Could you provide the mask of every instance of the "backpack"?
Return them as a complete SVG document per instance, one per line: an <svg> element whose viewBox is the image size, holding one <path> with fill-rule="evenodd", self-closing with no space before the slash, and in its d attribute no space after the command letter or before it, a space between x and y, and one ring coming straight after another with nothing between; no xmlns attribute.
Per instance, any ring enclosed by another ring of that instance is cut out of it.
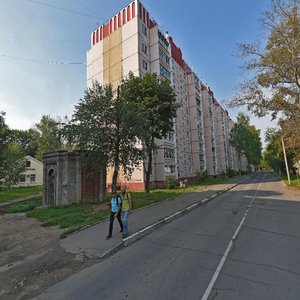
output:
<svg viewBox="0 0 300 300"><path fill-rule="evenodd" d="M120 212L122 209L122 199L118 194L116 199L117 205L120 204Z"/></svg>

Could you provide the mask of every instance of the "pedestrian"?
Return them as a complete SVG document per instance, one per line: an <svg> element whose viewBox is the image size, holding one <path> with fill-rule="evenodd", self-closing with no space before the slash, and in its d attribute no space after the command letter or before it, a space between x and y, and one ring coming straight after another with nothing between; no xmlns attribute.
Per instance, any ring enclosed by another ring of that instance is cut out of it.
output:
<svg viewBox="0 0 300 300"><path fill-rule="evenodd" d="M106 239L110 239L112 236L113 226L114 220L116 217L118 221L120 226L120 232L123 232L123 224L121 218L121 199L117 192L113 191L111 201L110 224L109 222L109 233L107 237L106 235Z"/></svg>
<svg viewBox="0 0 300 300"><path fill-rule="evenodd" d="M128 221L129 213L132 208L132 204L130 192L129 194L126 190L127 189L123 189L121 193L122 203L122 214L123 232L122 237L125 238L127 237L128 233Z"/></svg>

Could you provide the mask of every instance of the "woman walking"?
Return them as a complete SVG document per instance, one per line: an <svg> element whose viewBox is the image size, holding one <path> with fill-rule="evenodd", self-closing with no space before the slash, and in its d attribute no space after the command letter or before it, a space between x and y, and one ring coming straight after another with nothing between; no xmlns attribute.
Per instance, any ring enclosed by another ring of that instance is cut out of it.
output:
<svg viewBox="0 0 300 300"><path fill-rule="evenodd" d="M122 237L125 238L127 237L128 233L128 221L129 213L132 208L131 195L125 190L127 189L123 189L121 192L122 204L122 214L123 232Z"/></svg>

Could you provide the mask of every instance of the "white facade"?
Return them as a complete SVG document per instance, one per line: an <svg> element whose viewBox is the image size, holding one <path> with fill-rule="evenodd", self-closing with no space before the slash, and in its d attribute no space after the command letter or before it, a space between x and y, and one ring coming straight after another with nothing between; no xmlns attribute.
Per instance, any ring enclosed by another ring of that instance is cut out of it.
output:
<svg viewBox="0 0 300 300"><path fill-rule="evenodd" d="M43 183L43 163L40 161L30 156L25 156L26 162L26 171L20 174L20 178L18 186L33 186L42 185Z"/></svg>

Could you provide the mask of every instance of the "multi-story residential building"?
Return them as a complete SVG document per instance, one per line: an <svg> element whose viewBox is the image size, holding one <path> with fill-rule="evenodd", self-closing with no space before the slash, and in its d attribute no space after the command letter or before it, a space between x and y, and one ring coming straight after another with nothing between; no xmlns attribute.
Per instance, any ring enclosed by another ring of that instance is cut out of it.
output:
<svg viewBox="0 0 300 300"><path fill-rule="evenodd" d="M216 132L216 125L215 110L214 101L215 103L214 94L208 86L202 84L201 89L202 93L203 105L203 110L204 114L203 115L204 127L205 145L205 149L207 165L207 170L210 175L215 176L219 174L218 165L217 149Z"/></svg>
<svg viewBox="0 0 300 300"><path fill-rule="evenodd" d="M177 112L177 116L175 122L176 142L177 164L177 177L179 179L192 177L194 175L193 170L192 150L191 139L191 119L189 103L189 99L188 78L186 70L186 64L183 59L181 49L177 47L172 38L170 36L169 39L171 46L171 51L172 57L171 61L172 69L172 85L175 91L177 102L181 104Z"/></svg>
<svg viewBox="0 0 300 300"><path fill-rule="evenodd" d="M192 158L193 164L193 173L195 176L198 172L202 172L206 170L206 164L205 145L204 132L203 109L203 102L201 90L201 83L197 75L187 66L186 67L188 79L188 89L189 93L188 97L189 101L190 116L191 130Z"/></svg>
<svg viewBox="0 0 300 300"><path fill-rule="evenodd" d="M181 104L174 122L174 132L167 135L164 139L155 141L159 149L154 153L151 180L156 186L160 186L165 180L166 176L173 176L177 179L190 178L195 177L196 173L207 169L210 175L216 176L229 165L229 158L226 131L229 126L225 127L224 110L219 108L210 88L202 84L197 76L186 63L183 59L181 50L169 36L161 31L157 23L150 17L149 13L139 0L135 0L113 16L104 24L97 28L91 35L91 47L87 54L87 85L91 86L93 81L96 80L103 85L110 83L115 87L120 84L121 80L131 72L136 76L144 76L147 72L159 74L161 78L169 80L176 94L177 101ZM134 171L130 180L126 180L127 188L144 189L144 176L143 163L139 168ZM125 183L123 178L119 178L120 183ZM108 183L112 180L109 172Z"/></svg>

